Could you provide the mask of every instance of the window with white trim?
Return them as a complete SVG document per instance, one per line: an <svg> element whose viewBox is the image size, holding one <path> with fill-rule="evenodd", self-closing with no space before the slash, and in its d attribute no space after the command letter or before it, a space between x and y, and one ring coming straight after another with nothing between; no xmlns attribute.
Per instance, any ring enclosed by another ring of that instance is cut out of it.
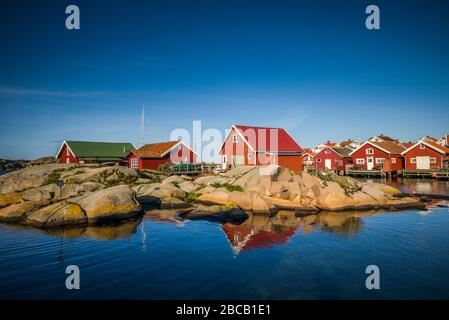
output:
<svg viewBox="0 0 449 320"><path fill-rule="evenodd" d="M417 159L415 158L411 158L410 161L412 163L416 163L417 161Z"/></svg>
<svg viewBox="0 0 449 320"><path fill-rule="evenodd" d="M356 164L365 164L365 159L363 158L357 158L356 160Z"/></svg>
<svg viewBox="0 0 449 320"><path fill-rule="evenodd" d="M317 158L316 161L316 162L320 163L321 162L321 158Z"/></svg>
<svg viewBox="0 0 449 320"><path fill-rule="evenodd" d="M385 159L386 158L376 158L376 164L380 164L384 163Z"/></svg>
<svg viewBox="0 0 449 320"><path fill-rule="evenodd" d="M70 152L68 146L66 146L66 155L69 156L70 156Z"/></svg>
<svg viewBox="0 0 449 320"><path fill-rule="evenodd" d="M222 158L222 162L225 163L227 162L227 155L223 155Z"/></svg>
<svg viewBox="0 0 449 320"><path fill-rule="evenodd" d="M326 154L330 154L331 153L330 150L326 150L325 153Z"/></svg>
<svg viewBox="0 0 449 320"><path fill-rule="evenodd" d="M248 160L251 160L252 158L252 153L248 153Z"/></svg>
<svg viewBox="0 0 449 320"><path fill-rule="evenodd" d="M420 149L425 149L425 145L424 144L420 144Z"/></svg>
<svg viewBox="0 0 449 320"><path fill-rule="evenodd" d="M431 157L430 159L430 163L433 164L437 163L436 162L436 158L435 157Z"/></svg>
<svg viewBox="0 0 449 320"><path fill-rule="evenodd" d="M235 134L233 136L233 143L237 143L238 141L238 136L239 135Z"/></svg>
<svg viewBox="0 0 449 320"><path fill-rule="evenodd" d="M396 163L396 158L391 158L391 163L394 164Z"/></svg>
<svg viewBox="0 0 449 320"><path fill-rule="evenodd" d="M370 148L366 149L366 153L367 155L371 155L374 154L374 150L375 149Z"/></svg>
<svg viewBox="0 0 449 320"><path fill-rule="evenodd" d="M138 168L138 158L132 158L131 161L131 168Z"/></svg>

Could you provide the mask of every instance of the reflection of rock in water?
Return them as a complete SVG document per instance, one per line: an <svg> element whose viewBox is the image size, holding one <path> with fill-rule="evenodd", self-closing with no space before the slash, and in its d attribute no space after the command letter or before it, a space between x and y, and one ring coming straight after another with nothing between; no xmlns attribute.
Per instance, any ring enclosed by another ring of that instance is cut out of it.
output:
<svg viewBox="0 0 449 320"><path fill-rule="evenodd" d="M345 237L349 237L353 236L358 233L363 229L363 222L361 218L367 216L373 215L379 212L377 211L367 211L365 212L343 212L339 213L331 212L322 212L317 215L320 226L322 230L332 233L335 233Z"/></svg>
<svg viewBox="0 0 449 320"><path fill-rule="evenodd" d="M109 240L125 239L132 235L132 234L136 233L138 225L141 223L142 219L140 218L138 219L133 219L126 222L114 225L96 226L90 226L70 228L62 228L51 230L53 229L43 230L47 234L63 238L74 238L84 236L88 237L92 239Z"/></svg>
<svg viewBox="0 0 449 320"><path fill-rule="evenodd" d="M241 224L237 225L228 223L222 224L222 228L235 254L245 251L257 248L271 247L278 244L282 244L287 242L291 236L295 234L297 229L301 224L301 218L295 216L294 212L290 211L280 211L275 215L273 216L261 214L253 214L249 213L249 218Z"/></svg>
<svg viewBox="0 0 449 320"><path fill-rule="evenodd" d="M144 219L148 219L151 220L171 223L175 223L178 226L184 226L186 222L186 220L182 219L179 215L179 210L177 209L155 209L147 211L146 212L144 218Z"/></svg>

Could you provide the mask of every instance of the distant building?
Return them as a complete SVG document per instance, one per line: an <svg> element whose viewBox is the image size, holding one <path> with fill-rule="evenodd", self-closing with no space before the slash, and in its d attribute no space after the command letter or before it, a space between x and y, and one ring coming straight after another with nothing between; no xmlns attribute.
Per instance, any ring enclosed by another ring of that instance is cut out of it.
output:
<svg viewBox="0 0 449 320"><path fill-rule="evenodd" d="M335 146L333 147L326 147L322 149L319 153L315 155L313 159L314 167L319 169L342 170L346 170L347 165L352 164L352 158L349 154L353 151L346 147L339 147Z"/></svg>
<svg viewBox="0 0 449 320"><path fill-rule="evenodd" d="M82 141L64 141L61 146L56 156L59 163L111 163L122 164L125 162L124 158L129 152L135 149L134 145L130 143L94 142Z"/></svg>
<svg viewBox="0 0 449 320"><path fill-rule="evenodd" d="M301 147L285 129L237 125L233 125L226 138L220 150L221 160L223 168L231 168L243 165L266 165L273 164L283 166L297 172L301 172L302 168L302 156L303 150Z"/></svg>
<svg viewBox="0 0 449 320"><path fill-rule="evenodd" d="M341 147L345 147L354 150L361 146L364 143L362 142L357 141L349 139L348 140L342 141L337 144L337 146Z"/></svg>
<svg viewBox="0 0 449 320"><path fill-rule="evenodd" d="M306 166L312 166L313 164L313 157L315 156L314 152L310 149L304 149L303 156L302 154L303 161L303 165Z"/></svg>
<svg viewBox="0 0 449 320"><path fill-rule="evenodd" d="M380 134L380 135L369 138L368 141L375 142L399 142L399 140L385 135L384 134Z"/></svg>
<svg viewBox="0 0 449 320"><path fill-rule="evenodd" d="M160 165L168 163L180 164L181 163L196 163L197 159L197 153L180 141L170 141L166 142L147 144L138 149L129 152L126 158L128 166L131 168L156 170Z"/></svg>
<svg viewBox="0 0 449 320"><path fill-rule="evenodd" d="M351 152L354 167L366 170L382 170L385 172L394 172L403 169L403 158L401 154L405 149L404 145L391 141L384 141L380 142L368 141L357 149Z"/></svg>
<svg viewBox="0 0 449 320"><path fill-rule="evenodd" d="M449 147L449 134L446 135L439 140L438 141L439 144L445 146L445 147Z"/></svg>
<svg viewBox="0 0 449 320"><path fill-rule="evenodd" d="M410 170L424 170L439 169L443 167L445 158L449 155L449 148L441 145L434 141L422 139L401 153L405 159L405 169Z"/></svg>
<svg viewBox="0 0 449 320"><path fill-rule="evenodd" d="M326 147L333 147L337 145L337 143L333 142L332 142L328 140L327 142L319 144L313 149L313 151L316 155L318 153Z"/></svg>

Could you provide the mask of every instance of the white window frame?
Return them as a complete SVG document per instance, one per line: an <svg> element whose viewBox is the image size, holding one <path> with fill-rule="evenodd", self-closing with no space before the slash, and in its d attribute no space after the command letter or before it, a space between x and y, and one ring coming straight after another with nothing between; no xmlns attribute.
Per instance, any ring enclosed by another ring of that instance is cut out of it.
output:
<svg viewBox="0 0 449 320"><path fill-rule="evenodd" d="M316 162L321 163L321 161L322 163L321 158L318 158L317 157Z"/></svg>
<svg viewBox="0 0 449 320"><path fill-rule="evenodd" d="M239 140L238 134L233 134L232 138L233 142L233 143L237 143Z"/></svg>
<svg viewBox="0 0 449 320"><path fill-rule="evenodd" d="M330 150L326 150L325 153L326 154L330 154L331 153Z"/></svg>
<svg viewBox="0 0 449 320"><path fill-rule="evenodd" d="M131 168L138 168L138 158L131 158Z"/></svg>
<svg viewBox="0 0 449 320"><path fill-rule="evenodd" d="M247 156L248 160L252 160L252 154L250 151Z"/></svg>
<svg viewBox="0 0 449 320"><path fill-rule="evenodd" d="M420 149L423 150L425 149L425 145L424 144L420 144Z"/></svg>
<svg viewBox="0 0 449 320"><path fill-rule="evenodd" d="M222 158L222 163L227 163L227 155L223 155Z"/></svg>
<svg viewBox="0 0 449 320"><path fill-rule="evenodd" d="M367 148L366 150L366 154L369 155L373 155L374 153L374 149L372 148Z"/></svg>
<svg viewBox="0 0 449 320"><path fill-rule="evenodd" d="M365 159L363 158L356 158L356 164L365 164Z"/></svg>
<svg viewBox="0 0 449 320"><path fill-rule="evenodd" d="M70 156L70 151L67 145L66 146L66 155L67 157Z"/></svg>
<svg viewBox="0 0 449 320"><path fill-rule="evenodd" d="M430 164L436 164L437 163L436 158L437 157L430 157Z"/></svg>
<svg viewBox="0 0 449 320"><path fill-rule="evenodd" d="M375 161L376 164L380 164L384 163L385 159L386 158L376 158Z"/></svg>
<svg viewBox="0 0 449 320"><path fill-rule="evenodd" d="M391 162L392 164L396 164L396 158L391 158Z"/></svg>
<svg viewBox="0 0 449 320"><path fill-rule="evenodd" d="M410 162L414 164L418 163L417 162L417 159L415 158L410 158Z"/></svg>

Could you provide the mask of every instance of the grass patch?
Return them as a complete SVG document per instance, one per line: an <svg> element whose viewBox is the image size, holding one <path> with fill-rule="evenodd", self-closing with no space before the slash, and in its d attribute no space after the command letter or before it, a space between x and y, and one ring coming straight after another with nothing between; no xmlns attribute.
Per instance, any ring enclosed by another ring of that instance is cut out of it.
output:
<svg viewBox="0 0 449 320"><path fill-rule="evenodd" d="M197 200L197 198L201 195L198 193L190 192L189 194L188 192L187 199L189 202L193 202Z"/></svg>
<svg viewBox="0 0 449 320"><path fill-rule="evenodd" d="M225 188L229 191L231 192L233 191L242 192L244 191L242 187L237 185L234 185L227 183L222 184L218 183L214 183L210 185L214 187L215 188Z"/></svg>

